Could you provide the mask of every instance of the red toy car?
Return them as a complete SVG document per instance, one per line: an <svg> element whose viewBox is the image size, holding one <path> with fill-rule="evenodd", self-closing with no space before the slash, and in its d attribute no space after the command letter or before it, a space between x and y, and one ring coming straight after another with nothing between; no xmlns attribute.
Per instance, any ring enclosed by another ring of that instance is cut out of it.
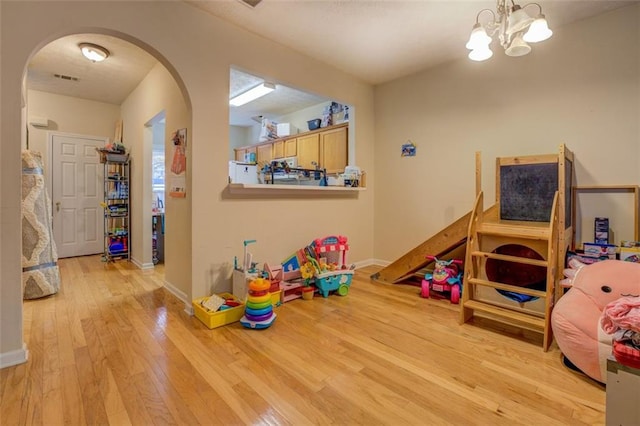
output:
<svg viewBox="0 0 640 426"><path fill-rule="evenodd" d="M463 262L457 259L447 260L440 260L433 256L427 256L428 259L435 261L435 267L433 273L427 273L422 281L421 290L421 296L425 298L429 298L431 289L438 292L450 292L450 302L458 305L462 288L462 272L459 267Z"/></svg>

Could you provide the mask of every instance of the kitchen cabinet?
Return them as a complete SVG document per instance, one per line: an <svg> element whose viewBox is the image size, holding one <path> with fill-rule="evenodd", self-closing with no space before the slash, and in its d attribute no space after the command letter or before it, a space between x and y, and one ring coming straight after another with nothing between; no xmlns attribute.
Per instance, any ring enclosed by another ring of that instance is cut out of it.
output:
<svg viewBox="0 0 640 426"><path fill-rule="evenodd" d="M296 137L284 140L280 140L273 142L273 159L276 159L288 157L293 157L297 155L297 139Z"/></svg>
<svg viewBox="0 0 640 426"><path fill-rule="evenodd" d="M326 173L342 173L347 165L348 157L348 139L346 126L340 128L334 129L319 133L320 139L320 143L319 147L320 151L320 167L326 169Z"/></svg>
<svg viewBox="0 0 640 426"><path fill-rule="evenodd" d="M318 133L314 133L307 135L297 137L297 159L298 167L308 169L315 169L317 163L319 165L319 144L320 138Z"/></svg>
<svg viewBox="0 0 640 426"><path fill-rule="evenodd" d="M252 154L250 153L256 154L257 148L256 150L256 146L249 146L251 147L237 148L235 150L235 160L241 162L245 162L247 158L245 154Z"/></svg>
<svg viewBox="0 0 640 426"><path fill-rule="evenodd" d="M348 163L348 124L338 125L298 134L266 143L239 148L235 148L235 161L245 161L245 154L255 153L257 162L260 168L275 159L297 156L297 163L299 168L315 169L316 164L321 168L325 168L328 173L339 173L343 172Z"/></svg>
<svg viewBox="0 0 640 426"><path fill-rule="evenodd" d="M284 153L284 149L285 141L281 140L273 142L273 158L276 159L285 157Z"/></svg>
<svg viewBox="0 0 640 426"><path fill-rule="evenodd" d="M267 144L257 146L257 162L260 169L266 164L270 163L273 158L273 146L272 142Z"/></svg>
<svg viewBox="0 0 640 426"><path fill-rule="evenodd" d="M284 157L292 157L297 155L297 138L292 138L284 141Z"/></svg>

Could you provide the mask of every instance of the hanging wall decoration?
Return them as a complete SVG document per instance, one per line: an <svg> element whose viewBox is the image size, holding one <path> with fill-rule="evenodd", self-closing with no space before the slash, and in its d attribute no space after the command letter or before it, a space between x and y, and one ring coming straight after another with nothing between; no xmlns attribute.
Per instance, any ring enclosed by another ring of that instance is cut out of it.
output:
<svg viewBox="0 0 640 426"><path fill-rule="evenodd" d="M171 168L169 195L175 198L186 198L186 167L187 129L184 129L180 129L172 134L173 152Z"/></svg>
<svg viewBox="0 0 640 426"><path fill-rule="evenodd" d="M407 143L403 144L402 147L401 156L404 157L415 156L416 154L416 147L414 143L409 140Z"/></svg>

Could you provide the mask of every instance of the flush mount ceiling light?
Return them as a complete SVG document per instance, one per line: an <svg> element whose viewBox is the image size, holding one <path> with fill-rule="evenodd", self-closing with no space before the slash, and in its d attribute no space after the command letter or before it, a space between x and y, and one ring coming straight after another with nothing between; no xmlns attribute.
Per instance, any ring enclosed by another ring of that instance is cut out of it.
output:
<svg viewBox="0 0 640 426"><path fill-rule="evenodd" d="M240 106L250 102L263 96L275 90L276 86L272 83L264 82L232 98L231 98L229 102L231 106Z"/></svg>
<svg viewBox="0 0 640 426"><path fill-rule="evenodd" d="M99 62L103 61L109 57L110 53L107 49L101 46L95 44L89 43L81 43L78 45L84 57L93 62Z"/></svg>
<svg viewBox="0 0 640 426"><path fill-rule="evenodd" d="M469 40L465 46L471 51L467 57L475 61L483 61L490 58L493 54L489 46L493 36L497 35L500 43L504 49L506 55L514 57L528 54L532 50L528 44L543 41L551 37L553 33L549 28L545 17L542 13L542 7L537 3L529 3L522 7L516 4L511 0L511 8L507 4L507 0L497 0L496 12L489 9L482 9L477 15ZM484 25L480 23L480 17L483 12L489 12L493 19ZM534 19L525 10L528 6L538 6L538 14Z"/></svg>

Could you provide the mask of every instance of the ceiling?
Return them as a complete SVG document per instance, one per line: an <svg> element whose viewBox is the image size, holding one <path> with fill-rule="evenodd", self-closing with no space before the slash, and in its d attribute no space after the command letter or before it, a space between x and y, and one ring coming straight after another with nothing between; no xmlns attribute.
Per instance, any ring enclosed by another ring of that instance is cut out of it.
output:
<svg viewBox="0 0 640 426"><path fill-rule="evenodd" d="M205 1L183 0L191 5L294 50L305 53L372 84L380 84L439 64L466 56L465 44L478 11L484 8L495 10L495 1L369 0L262 0L254 9L239 0L215 0ZM28 68L27 80L29 88L43 91L116 104L120 104L158 62L141 49L123 40L106 35L84 34L64 37L49 44L35 54ZM275 92L261 99L230 110L232 124L249 125L254 115L281 115L328 100L318 96L279 86ZM551 28L555 30L563 25L634 3L630 1L614 1L556 0L540 2ZM79 42L90 42L106 47L112 54L105 62L93 63L80 56ZM244 91L263 79L232 69L230 84L231 94Z"/></svg>

